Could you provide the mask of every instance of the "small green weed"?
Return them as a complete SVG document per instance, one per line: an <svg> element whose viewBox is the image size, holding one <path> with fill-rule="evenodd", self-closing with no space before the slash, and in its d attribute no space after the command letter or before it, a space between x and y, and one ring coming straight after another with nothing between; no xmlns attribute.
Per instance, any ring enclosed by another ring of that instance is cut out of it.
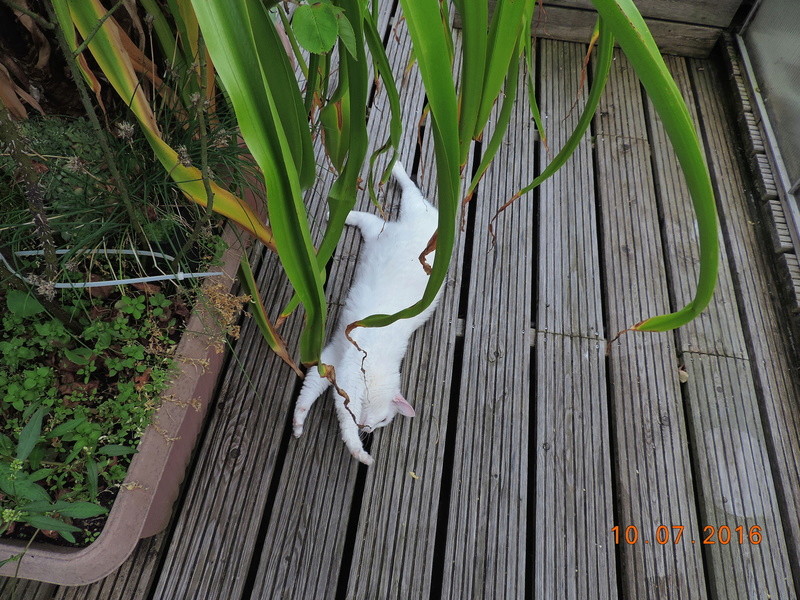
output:
<svg viewBox="0 0 800 600"><path fill-rule="evenodd" d="M176 328L186 309L159 292L124 296L116 292L103 301L74 295L61 300L83 327L80 337L71 336L60 321L48 317L41 306L10 292L0 296L5 311L0 329L0 413L5 424L0 443L0 533L22 537L37 529L52 537L59 536L71 544L88 544L98 535L97 518L104 515L124 477L138 441L157 405L159 394L167 387Z"/></svg>

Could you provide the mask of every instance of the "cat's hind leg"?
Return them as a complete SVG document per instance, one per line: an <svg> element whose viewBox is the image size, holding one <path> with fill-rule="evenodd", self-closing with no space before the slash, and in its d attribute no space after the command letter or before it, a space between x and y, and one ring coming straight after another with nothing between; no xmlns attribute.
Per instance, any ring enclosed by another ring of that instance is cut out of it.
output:
<svg viewBox="0 0 800 600"><path fill-rule="evenodd" d="M393 176L404 192L408 189L413 190L418 190L416 185L406 172L402 163L398 159L395 163L392 169L392 174Z"/></svg>
<svg viewBox="0 0 800 600"><path fill-rule="evenodd" d="M308 413L313 404L317 399L330 385L330 381L320 376L316 367L312 367L307 373L300 393L297 401L293 417L293 436L298 437L302 435L304 423Z"/></svg>
<svg viewBox="0 0 800 600"><path fill-rule="evenodd" d="M401 221L409 219L426 219L430 218L434 215L436 210L425 198L415 183L410 179L401 163L397 161L394 166L392 172L395 179L402 189L400 216Z"/></svg>
<svg viewBox="0 0 800 600"><path fill-rule="evenodd" d="M345 224L348 225L358 227L364 239L375 239L382 232L386 225L385 221L373 214L359 211L351 211L346 218Z"/></svg>
<svg viewBox="0 0 800 600"><path fill-rule="evenodd" d="M360 462L368 466L372 465L374 460L368 452L364 448L359 435L359 429L350 411L344 405L343 398L337 395L335 404L340 424L341 436L345 444L353 457Z"/></svg>

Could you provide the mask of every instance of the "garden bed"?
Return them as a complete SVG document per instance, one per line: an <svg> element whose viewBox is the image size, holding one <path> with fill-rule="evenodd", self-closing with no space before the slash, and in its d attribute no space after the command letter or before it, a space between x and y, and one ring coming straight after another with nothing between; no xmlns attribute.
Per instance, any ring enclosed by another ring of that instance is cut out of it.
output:
<svg viewBox="0 0 800 600"><path fill-rule="evenodd" d="M84 548L71 548L54 546L37 541L7 540L0 542L0 561L22 553L21 560L6 563L0 570L0 574L69 585L86 584L103 577L118 567L134 549L139 538L156 534L166 526L196 438L199 432L223 362L219 341L225 336L213 307L198 303L187 324L174 356L177 371L168 388L161 394L162 402L144 433L100 535L95 542ZM224 238L229 247L223 255L221 269L225 274L209 279L203 286L204 290L230 289L243 251L232 230L227 230Z"/></svg>

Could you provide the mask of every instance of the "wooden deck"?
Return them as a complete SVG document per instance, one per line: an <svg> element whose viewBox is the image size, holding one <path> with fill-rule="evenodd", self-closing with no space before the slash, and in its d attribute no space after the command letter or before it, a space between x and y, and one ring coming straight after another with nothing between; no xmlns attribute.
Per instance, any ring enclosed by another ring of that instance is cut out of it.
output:
<svg viewBox="0 0 800 600"><path fill-rule="evenodd" d="M419 415L400 420L371 438L374 467L358 466L343 446L330 400L316 404L300 441L290 437L290 419L300 380L267 350L252 320L245 321L170 530L141 542L135 554L117 573L93 585L73 589L20 581L16 597L27 600L479 599L792 599L800 588L800 360L787 335L786 317L777 302L771 263L727 102L732 97L715 61L669 57L668 61L699 125L719 198L723 251L719 287L713 303L699 319L676 333L624 335L605 356L606 340L628 324L683 305L692 293L697 265L695 230L685 187L663 131L623 55L618 55L599 113L574 158L558 174L497 218L494 243L486 228L497 207L545 166L549 153L538 143L522 97L507 141L471 203L441 307L413 340L403 367L404 388ZM552 155L576 123L585 96L577 98L583 44L539 40L538 91ZM381 18L390 59L400 81L406 125L419 120L424 100L416 69L404 73L411 52L404 23L389 13ZM429 128L423 128L419 147L409 125L400 155L427 194L435 191ZM334 320L352 274L360 242L350 230L333 260L328 289ZM290 299L273 256L258 259L256 273L276 312ZM379 89L370 116L371 138L379 144L388 126L383 93ZM307 197L317 226L323 224L326 177ZM638 528L637 542L614 544L613 526ZM282 329L291 344L297 340L301 321L293 317ZM746 533L754 526L761 527L761 544L751 544ZM398 190L389 184L384 200L394 207ZM714 545L704 545L706 526L715 527ZM9 598L11 582L0 582L0 598Z"/></svg>

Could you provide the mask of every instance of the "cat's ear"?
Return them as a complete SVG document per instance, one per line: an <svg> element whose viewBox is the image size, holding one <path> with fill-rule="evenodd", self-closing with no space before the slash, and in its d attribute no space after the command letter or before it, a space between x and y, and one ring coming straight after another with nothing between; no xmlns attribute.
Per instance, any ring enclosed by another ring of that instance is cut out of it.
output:
<svg viewBox="0 0 800 600"><path fill-rule="evenodd" d="M416 414L415 410L401 394L396 394L392 401L398 412L403 415L407 417L414 417Z"/></svg>

